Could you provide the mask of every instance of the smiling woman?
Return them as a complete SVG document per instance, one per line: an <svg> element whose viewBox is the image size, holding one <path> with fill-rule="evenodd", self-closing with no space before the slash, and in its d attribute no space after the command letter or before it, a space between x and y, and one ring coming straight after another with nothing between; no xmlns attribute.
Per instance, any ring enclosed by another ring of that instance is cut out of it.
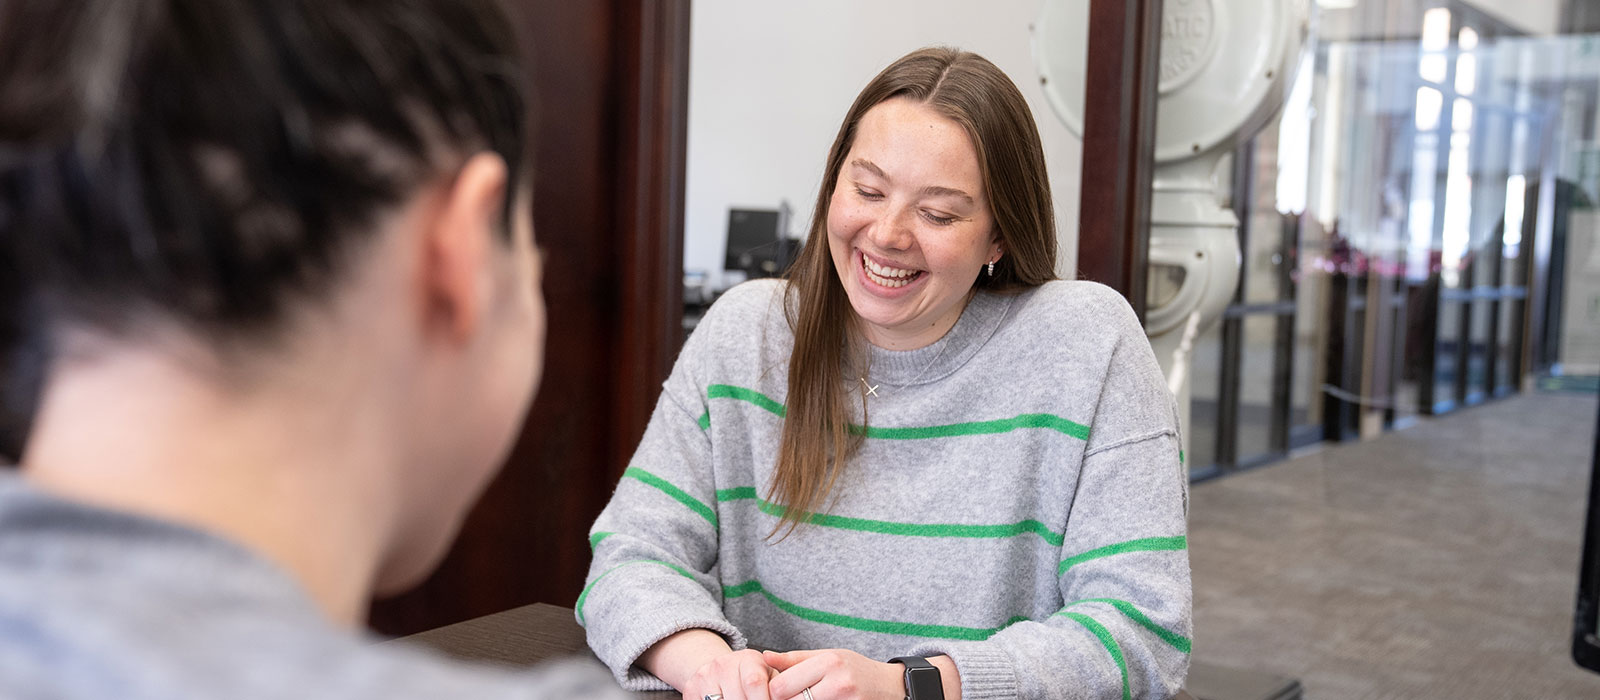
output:
<svg viewBox="0 0 1600 700"><path fill-rule="evenodd" d="M838 378L854 376L864 390L875 389L861 336L872 345L889 350L911 350L928 345L948 332L977 288L1011 291L1034 287L1055 278L1054 218L1042 148L1027 102L1003 72L978 55L951 49L930 48L911 53L882 71L854 101L831 148L806 245L790 276L788 317L796 337L789 370L792 404L784 429L772 491L799 514L817 509L843 465L828 455L854 452L860 441L847 430L849 405ZM880 285L871 281L869 261L889 273L914 256L939 267L936 276L918 269L906 285L894 286L905 275Z"/></svg>
<svg viewBox="0 0 1600 700"><path fill-rule="evenodd" d="M832 700L836 698L1167 697L1179 690L1189 662L1190 596L1185 530L1186 480L1180 465L1175 408L1142 329L1123 298L1097 283L1054 281L1055 233L1042 151L1031 114L1016 87L991 63L971 53L941 48L913 52L875 76L850 108L830 151L806 246L786 281L756 281L727 292L701 321L678 360L631 466L590 534L595 557L576 611L596 652L629 688L675 688L689 698Z"/></svg>

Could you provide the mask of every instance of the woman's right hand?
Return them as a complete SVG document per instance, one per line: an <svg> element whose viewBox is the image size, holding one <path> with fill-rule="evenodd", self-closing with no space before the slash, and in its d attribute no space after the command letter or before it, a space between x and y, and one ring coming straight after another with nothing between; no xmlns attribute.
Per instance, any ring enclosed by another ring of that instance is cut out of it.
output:
<svg viewBox="0 0 1600 700"><path fill-rule="evenodd" d="M770 681L778 672L768 665L759 651L745 649L715 657L699 667L682 687L684 700L702 700L707 695L720 694L724 700L772 700L767 688Z"/></svg>
<svg viewBox="0 0 1600 700"><path fill-rule="evenodd" d="M778 672L766 663L761 652L752 650L733 651L721 635L709 630L695 628L678 632L654 644L637 661L638 665L680 691L686 700L702 700L707 695L721 695L724 700L771 700L767 684Z"/></svg>

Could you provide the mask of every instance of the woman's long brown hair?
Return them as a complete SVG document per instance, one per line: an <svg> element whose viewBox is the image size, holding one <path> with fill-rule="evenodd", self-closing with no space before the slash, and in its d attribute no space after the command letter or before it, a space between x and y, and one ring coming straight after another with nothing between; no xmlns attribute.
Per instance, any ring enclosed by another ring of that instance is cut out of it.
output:
<svg viewBox="0 0 1600 700"><path fill-rule="evenodd" d="M884 69L860 93L846 115L829 154L805 246L788 273L787 314L795 338L789 366L785 418L775 473L767 499L781 506L782 520L772 534L787 533L823 508L849 458L859 446L865 432L849 424L847 367L863 360L866 348L855 327L856 319L830 256L827 227L829 203L861 118L876 105L893 98L910 98L963 126L976 149L984 186L1004 253L991 277L980 274L976 288L1013 293L1055 279L1056 238L1052 205L1043 152L1035 123L1022 94L1001 70L977 54L935 46L910 53ZM862 397L863 422L867 408Z"/></svg>

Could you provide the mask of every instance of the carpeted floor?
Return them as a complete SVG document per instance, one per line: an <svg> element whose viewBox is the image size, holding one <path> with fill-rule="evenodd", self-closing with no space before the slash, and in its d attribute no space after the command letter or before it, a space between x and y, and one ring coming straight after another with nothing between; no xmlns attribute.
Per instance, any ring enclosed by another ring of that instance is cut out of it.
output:
<svg viewBox="0 0 1600 700"><path fill-rule="evenodd" d="M1593 395L1538 392L1464 410L1365 442L1334 446L1275 465L1197 485L1192 491L1190 535L1195 594L1195 661L1298 677L1308 698L1600 698L1600 676L1578 668L1570 659L1569 642L1598 401Z"/></svg>

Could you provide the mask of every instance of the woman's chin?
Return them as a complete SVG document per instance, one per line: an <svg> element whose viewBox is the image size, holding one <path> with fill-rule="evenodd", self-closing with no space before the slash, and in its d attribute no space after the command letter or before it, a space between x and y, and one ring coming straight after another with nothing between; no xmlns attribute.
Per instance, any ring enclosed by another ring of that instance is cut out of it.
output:
<svg viewBox="0 0 1600 700"><path fill-rule="evenodd" d="M885 299L864 291L859 291L849 296L852 308L858 318L863 322L882 328L894 328L906 323L907 309L911 306L908 299Z"/></svg>

